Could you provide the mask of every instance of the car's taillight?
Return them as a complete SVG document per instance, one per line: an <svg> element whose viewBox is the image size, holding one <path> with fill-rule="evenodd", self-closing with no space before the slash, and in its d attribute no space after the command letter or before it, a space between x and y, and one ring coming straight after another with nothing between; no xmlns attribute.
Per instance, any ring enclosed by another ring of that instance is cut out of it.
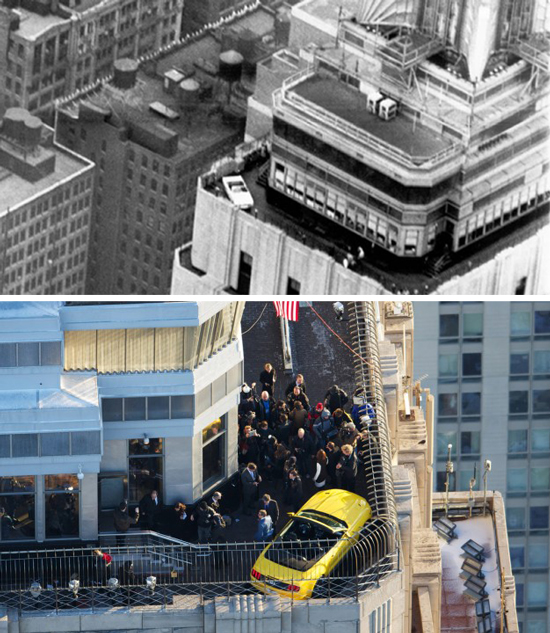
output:
<svg viewBox="0 0 550 633"><path fill-rule="evenodd" d="M287 591L292 592L298 592L300 591L300 587L299 586L290 584L290 585L287 586Z"/></svg>
<svg viewBox="0 0 550 633"><path fill-rule="evenodd" d="M251 575L256 579L261 579L261 575L257 570L253 569L252 568Z"/></svg>

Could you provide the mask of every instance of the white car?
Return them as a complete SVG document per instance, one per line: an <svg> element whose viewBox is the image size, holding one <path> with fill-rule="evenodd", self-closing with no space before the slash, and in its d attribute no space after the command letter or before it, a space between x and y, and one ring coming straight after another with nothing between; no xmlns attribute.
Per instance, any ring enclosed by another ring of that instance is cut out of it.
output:
<svg viewBox="0 0 550 633"><path fill-rule="evenodd" d="M241 176L228 176L222 178L222 182L227 195L231 202L242 209L248 209L252 208L254 202L252 196L249 191L244 180Z"/></svg>

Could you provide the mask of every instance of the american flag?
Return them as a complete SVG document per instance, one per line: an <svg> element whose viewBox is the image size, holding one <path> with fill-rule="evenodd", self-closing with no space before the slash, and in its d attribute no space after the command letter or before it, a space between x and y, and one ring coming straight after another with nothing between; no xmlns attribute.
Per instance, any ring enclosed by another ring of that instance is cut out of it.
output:
<svg viewBox="0 0 550 633"><path fill-rule="evenodd" d="M290 321L297 321L298 317L299 301L273 301L276 311L276 317L283 316Z"/></svg>

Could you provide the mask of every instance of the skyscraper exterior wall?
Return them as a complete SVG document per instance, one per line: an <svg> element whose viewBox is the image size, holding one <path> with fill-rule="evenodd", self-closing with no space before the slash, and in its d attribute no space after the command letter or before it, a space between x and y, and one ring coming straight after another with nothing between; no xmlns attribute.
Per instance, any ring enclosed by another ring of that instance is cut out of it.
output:
<svg viewBox="0 0 550 633"><path fill-rule="evenodd" d="M0 27L7 36L0 41L4 71L0 85L0 102L6 106L19 106L46 117L52 117L54 100L93 83L99 78L112 74L114 60L123 57L139 57L176 41L180 36L183 0L141 0L97 2L93 0L70 0L66 3L33 1L29 0L17 5L8 2L0 8Z"/></svg>
<svg viewBox="0 0 550 633"><path fill-rule="evenodd" d="M91 210L93 194L94 163L54 142L54 131L22 108L10 108L5 112L0 133L0 287L3 294L53 294L57 293L80 294L84 292L89 240Z"/></svg>
<svg viewBox="0 0 550 633"><path fill-rule="evenodd" d="M418 376L429 375L422 381L436 397L436 490L444 490L447 445L451 443L455 473L451 478L451 489L467 490L477 467L475 490L482 488L484 459L493 462L488 477L488 488L501 490L505 496L511 556L516 579L518 614L524 633L546 633L550 628L548 605L549 575L550 419L550 302L415 302L415 371Z"/></svg>
<svg viewBox="0 0 550 633"><path fill-rule="evenodd" d="M95 539L99 530L112 531L112 512L124 498L133 506L155 488L163 505L185 500L191 504L237 470L237 408L242 375L242 350L240 340L241 303L137 303L107 305L17 302L0 304L0 491L1 505L20 518L22 506L27 508L28 521L8 534L10 540L48 541L56 538ZM69 507L62 517L57 514L62 493Z"/></svg>

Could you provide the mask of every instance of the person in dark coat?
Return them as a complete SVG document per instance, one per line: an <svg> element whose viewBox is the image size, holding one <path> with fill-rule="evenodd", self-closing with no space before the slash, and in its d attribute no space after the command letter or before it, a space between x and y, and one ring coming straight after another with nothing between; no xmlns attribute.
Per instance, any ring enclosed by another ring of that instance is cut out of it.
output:
<svg viewBox="0 0 550 633"><path fill-rule="evenodd" d="M280 442L277 446L274 456L275 465L274 468L274 474L277 480L283 480L284 474L284 466L286 461L291 454L287 447L284 443Z"/></svg>
<svg viewBox="0 0 550 633"><path fill-rule="evenodd" d="M181 502L176 502L174 505L170 506L163 510L160 521L161 526L164 533L179 539L186 541L190 539L191 535L190 536L191 527L189 522L190 518L187 512L187 506Z"/></svg>
<svg viewBox="0 0 550 633"><path fill-rule="evenodd" d="M278 400L272 415L271 426L276 429L278 425L281 414L286 414L288 418L290 410L287 404L284 400Z"/></svg>
<svg viewBox="0 0 550 633"><path fill-rule="evenodd" d="M297 374L294 381L289 383L285 391L285 397L288 397L292 393L294 388L298 386L305 395L306 391L306 385L302 374Z"/></svg>
<svg viewBox="0 0 550 633"><path fill-rule="evenodd" d="M334 411L333 416L334 425L338 430L345 424L353 422L353 421L349 414L342 409L339 408Z"/></svg>
<svg viewBox="0 0 550 633"><path fill-rule="evenodd" d="M341 456L339 447L335 445L335 443L331 441L326 444L325 450L327 457L327 469L332 485L336 485L336 467L339 461Z"/></svg>
<svg viewBox="0 0 550 633"><path fill-rule="evenodd" d="M308 396L298 387L294 387L293 391L287 397L287 401L288 405L291 410L293 409L297 401L301 402L303 408L308 412L310 407Z"/></svg>
<svg viewBox="0 0 550 633"><path fill-rule="evenodd" d="M360 435L352 421L343 425L339 431L337 437L334 442L341 446L348 444L355 448L356 442L357 444L357 439Z"/></svg>
<svg viewBox="0 0 550 633"><path fill-rule="evenodd" d="M274 391L274 387L276 380L276 374L275 370L270 363L266 363L263 370L260 374L260 387L262 391L268 391L269 396L273 396Z"/></svg>
<svg viewBox="0 0 550 633"><path fill-rule="evenodd" d="M306 428L308 419L308 412L304 408L301 402L297 400L294 404L294 407L291 412L289 418L291 422L290 431L290 436L295 436L300 428Z"/></svg>
<svg viewBox="0 0 550 633"><path fill-rule="evenodd" d="M297 434L291 438L290 447L293 455L295 455L297 459L297 468L301 475L309 479L311 475L311 462L314 449L310 434L306 434L305 429L299 428Z"/></svg>
<svg viewBox="0 0 550 633"><path fill-rule="evenodd" d="M135 517L129 516L127 503L123 501L119 503L119 507L115 509L113 516L115 530L120 533L125 533L129 531L130 526L138 523L139 517L139 509L135 508ZM124 538L117 536L117 544L120 545L124 544Z"/></svg>
<svg viewBox="0 0 550 633"><path fill-rule="evenodd" d="M274 432L279 442L284 444L288 446L289 442L291 427L288 417L285 413L281 413L277 423L277 427Z"/></svg>
<svg viewBox="0 0 550 633"><path fill-rule="evenodd" d="M266 389L261 394L256 413L256 420L259 422L263 421L267 421L271 426L273 413L276 407L275 401L270 395Z"/></svg>
<svg viewBox="0 0 550 633"><path fill-rule="evenodd" d="M341 448L341 457L336 467L336 477L340 484L341 488L350 492L355 492L355 482L358 469L357 458L351 445L343 445Z"/></svg>
<svg viewBox="0 0 550 633"><path fill-rule="evenodd" d="M339 387L335 384L329 389L325 395L324 403L331 413L332 414L337 408L343 409L345 405L348 401L348 397L345 391Z"/></svg>
<svg viewBox="0 0 550 633"><path fill-rule="evenodd" d="M144 529L156 530L162 507L156 490L154 490L143 497L139 503L140 514L143 521L144 521Z"/></svg>
<svg viewBox="0 0 550 633"><path fill-rule="evenodd" d="M258 489L261 482L261 478L259 474L255 463L250 462L241 474L241 478L243 494L243 514L247 515L251 515L251 508L255 503L258 496Z"/></svg>
<svg viewBox="0 0 550 633"><path fill-rule="evenodd" d="M264 494L258 503L257 508L259 510L265 510L271 518L273 523L273 527L275 528L279 519L279 506L276 500L271 498L270 494Z"/></svg>
<svg viewBox="0 0 550 633"><path fill-rule="evenodd" d="M137 582L132 561L126 560L118 569L118 578L121 585L128 586L137 584Z"/></svg>
<svg viewBox="0 0 550 633"><path fill-rule="evenodd" d="M303 492L302 481L297 470L291 470L288 475L289 481L286 496L286 503L291 506L293 512L297 512L303 504Z"/></svg>

